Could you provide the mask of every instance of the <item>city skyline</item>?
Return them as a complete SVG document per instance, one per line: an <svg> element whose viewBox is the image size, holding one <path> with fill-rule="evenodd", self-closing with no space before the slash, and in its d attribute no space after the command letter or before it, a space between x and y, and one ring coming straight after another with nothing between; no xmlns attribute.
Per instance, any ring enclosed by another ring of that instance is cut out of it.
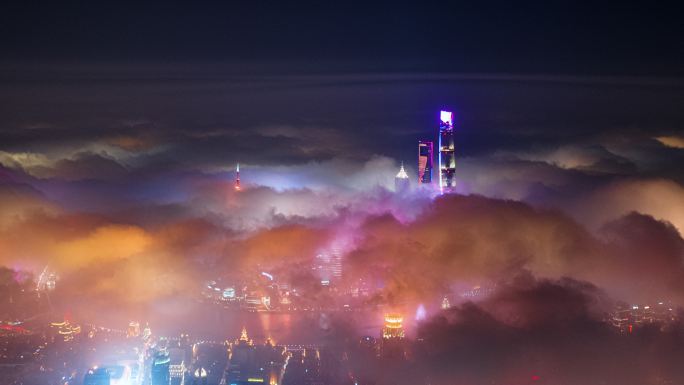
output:
<svg viewBox="0 0 684 385"><path fill-rule="evenodd" d="M675 6L625 1L619 4L414 2L393 3L181 2L171 0L160 3L11 2L0 6L0 276L0 385L671 385L684 383L684 161L684 25Z"/></svg>

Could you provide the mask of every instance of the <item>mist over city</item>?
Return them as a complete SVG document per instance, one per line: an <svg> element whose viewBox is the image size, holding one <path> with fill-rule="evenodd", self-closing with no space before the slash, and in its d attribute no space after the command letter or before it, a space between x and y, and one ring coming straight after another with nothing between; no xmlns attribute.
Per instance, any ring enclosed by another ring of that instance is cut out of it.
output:
<svg viewBox="0 0 684 385"><path fill-rule="evenodd" d="M11 385L482 385L660 385L684 383L684 90L682 27L675 10L628 2L618 6L438 4L269 4L265 2L151 2L142 4L5 4L0 9L0 226L0 383Z"/></svg>

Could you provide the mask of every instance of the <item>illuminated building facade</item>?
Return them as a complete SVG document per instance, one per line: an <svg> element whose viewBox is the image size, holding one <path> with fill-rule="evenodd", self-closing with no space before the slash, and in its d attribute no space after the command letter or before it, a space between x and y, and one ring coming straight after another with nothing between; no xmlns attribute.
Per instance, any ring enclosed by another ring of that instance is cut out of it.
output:
<svg viewBox="0 0 684 385"><path fill-rule="evenodd" d="M186 370L185 361L185 350L178 348L171 348L168 350L169 356L169 381L170 385L182 385L184 382L184 378Z"/></svg>
<svg viewBox="0 0 684 385"><path fill-rule="evenodd" d="M383 339L399 339L404 338L403 319L402 315L396 314L386 314L384 320L384 326L382 332Z"/></svg>
<svg viewBox="0 0 684 385"><path fill-rule="evenodd" d="M658 302L657 304L647 305L635 305L619 304L610 315L606 321L611 324L623 333L631 333L635 330L649 324L658 324L661 328L665 328L675 324L679 321L679 316L675 307L668 303Z"/></svg>
<svg viewBox="0 0 684 385"><path fill-rule="evenodd" d="M80 325L72 324L67 320L61 322L55 322L51 323L51 328L56 331L58 335L62 338L64 342L72 341L76 335L81 334L81 329Z"/></svg>
<svg viewBox="0 0 684 385"><path fill-rule="evenodd" d="M135 338L140 336L140 326L139 322L131 321L129 324L126 334L127 338Z"/></svg>
<svg viewBox="0 0 684 385"><path fill-rule="evenodd" d="M168 352L156 352L154 357L152 361L152 365L150 371L151 385L169 385L170 381L170 358Z"/></svg>
<svg viewBox="0 0 684 385"><path fill-rule="evenodd" d="M434 156L433 141L419 141L418 146L418 184L432 184L432 173L434 160Z"/></svg>
<svg viewBox="0 0 684 385"><path fill-rule="evenodd" d="M403 316L399 314L386 314L384 318L384 325L382 331L382 339L380 355L383 359L394 360L405 360L407 352L407 347L403 325Z"/></svg>
<svg viewBox="0 0 684 385"><path fill-rule="evenodd" d="M49 271L47 265L41 273L38 278L37 283L36 290L40 292L43 291L52 291L55 289L57 280L58 279L57 275L53 272Z"/></svg>
<svg viewBox="0 0 684 385"><path fill-rule="evenodd" d="M403 192L407 191L410 187L410 181L407 173L406 172L402 163L399 171L395 177L395 191L398 192Z"/></svg>
<svg viewBox="0 0 684 385"><path fill-rule="evenodd" d="M228 385L245 385L264 384L275 385L280 384L283 376L287 354L284 348L275 346L269 338L264 345L254 345L253 341L249 339L246 329L243 328L240 338L230 345L228 366L224 374L224 382Z"/></svg>
<svg viewBox="0 0 684 385"><path fill-rule="evenodd" d="M332 249L334 250L322 252L315 257L313 270L318 274L322 285L328 285L333 281L341 280L342 274L342 256L340 251L336 249Z"/></svg>
<svg viewBox="0 0 684 385"><path fill-rule="evenodd" d="M453 113L448 111L441 111L440 114L439 137L439 160L440 182L440 192L451 192L455 187L455 156L453 124Z"/></svg>

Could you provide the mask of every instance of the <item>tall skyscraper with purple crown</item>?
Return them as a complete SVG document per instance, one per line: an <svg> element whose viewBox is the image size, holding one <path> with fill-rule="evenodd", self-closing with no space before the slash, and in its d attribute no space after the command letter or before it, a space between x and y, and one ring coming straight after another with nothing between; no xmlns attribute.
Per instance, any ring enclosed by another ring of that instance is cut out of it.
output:
<svg viewBox="0 0 684 385"><path fill-rule="evenodd" d="M448 111L440 111L439 138L439 164L440 190L442 193L447 192L451 192L455 187L455 156L453 124L453 113Z"/></svg>

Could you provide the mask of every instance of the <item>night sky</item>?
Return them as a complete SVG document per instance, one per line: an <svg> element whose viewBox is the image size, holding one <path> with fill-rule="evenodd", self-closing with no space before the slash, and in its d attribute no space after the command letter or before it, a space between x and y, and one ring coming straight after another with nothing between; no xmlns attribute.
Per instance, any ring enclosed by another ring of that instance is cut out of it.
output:
<svg viewBox="0 0 684 385"><path fill-rule="evenodd" d="M682 119L682 24L675 9L646 7L641 3L584 7L569 2L546 5L513 6L505 2L459 5L454 2L419 4L341 2L335 5L309 4L272 4L265 2L149 3L125 4L3 4L0 26L3 47L0 97L2 117L2 149L9 151L56 151L117 135L141 137L148 143L170 144L174 150L158 153L154 159L138 159L134 166L175 163L202 167L241 162L249 164L296 164L342 157L362 160L378 154L411 163L416 140L433 134L438 109L456 110L459 127L459 155L475 156L494 151L529 151L571 144L600 146L615 132L639 142L678 133ZM265 144L267 151L253 151Z"/></svg>
<svg viewBox="0 0 684 385"><path fill-rule="evenodd" d="M554 331L557 321L584 339L593 328L569 326L544 312L556 296L575 305L577 319L591 318L585 300L604 295L634 304L664 299L684 305L684 75L684 25L678 8L644 2L580 6L571 1L529 5L512 2L391 2L202 2L20 3L0 5L0 266L36 273L47 264L59 272L62 295L80 294L74 314L97 317L116 303L118 311L137 315L194 291L197 283L215 274L267 267L286 275L306 265L317 251L335 246L344 251L349 275L385 272L382 302L414 303L440 297L455 282L463 286L493 283L510 289L479 309L462 308L464 319L478 325L482 311L492 317L507 304L522 319ZM436 140L440 109L455 111L457 194L438 197L417 188L405 195L394 193L394 177L403 162L415 188L418 140ZM434 320L435 340L456 326ZM239 161L243 191L233 190L234 168ZM609 336L601 349L615 347Z"/></svg>
<svg viewBox="0 0 684 385"><path fill-rule="evenodd" d="M615 5L602 4L578 5L568 0L549 4L513 4L503 1L475 3L447 2L338 2L331 4L316 2L277 3L261 1L231 2L162 2L93 4L89 3L5 4L2 10L3 59L13 61L39 63L155 63L206 63L219 62L236 71L284 73L377 72L519 73L532 74L682 76L682 29L678 9L671 5L649 6L647 2L621 2Z"/></svg>

